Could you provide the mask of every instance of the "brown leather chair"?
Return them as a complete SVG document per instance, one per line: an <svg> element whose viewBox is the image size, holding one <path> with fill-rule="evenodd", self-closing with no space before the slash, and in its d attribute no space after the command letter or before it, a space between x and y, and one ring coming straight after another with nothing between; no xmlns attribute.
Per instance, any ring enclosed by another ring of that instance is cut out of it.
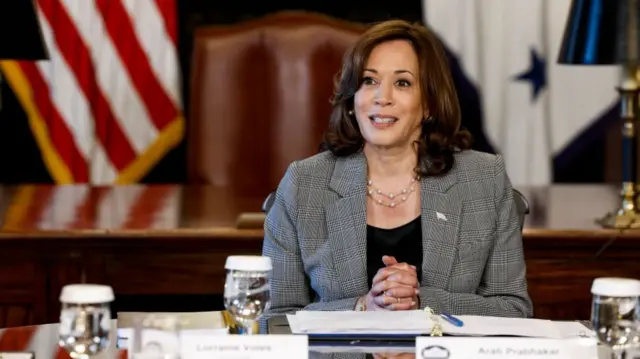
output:
<svg viewBox="0 0 640 359"><path fill-rule="evenodd" d="M188 143L188 178L191 183L208 183L226 189L233 195L265 197L276 188L286 169L292 161L315 154L327 125L331 108L329 101L333 93L333 80L340 69L342 57L347 49L365 29L365 25L350 23L317 14L304 12L282 12L235 25L200 28L195 33L192 69Z"/></svg>

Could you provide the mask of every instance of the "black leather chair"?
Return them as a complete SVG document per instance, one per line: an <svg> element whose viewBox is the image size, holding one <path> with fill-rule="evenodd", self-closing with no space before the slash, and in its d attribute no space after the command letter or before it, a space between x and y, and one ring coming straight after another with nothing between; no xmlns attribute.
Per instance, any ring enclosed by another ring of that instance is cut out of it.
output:
<svg viewBox="0 0 640 359"><path fill-rule="evenodd" d="M529 203L527 199L521 192L514 188L513 191L514 192L513 196L516 206L516 208L519 218L521 230L523 229L526 215L530 213L530 207Z"/></svg>
<svg viewBox="0 0 640 359"><path fill-rule="evenodd" d="M526 215L530 213L530 206L528 201L524 195L519 191L517 189L513 189L514 195L513 195L520 223L521 231L523 228ZM268 213L273 204L275 200L275 192L271 192L267 197L263 203L262 210L264 213Z"/></svg>

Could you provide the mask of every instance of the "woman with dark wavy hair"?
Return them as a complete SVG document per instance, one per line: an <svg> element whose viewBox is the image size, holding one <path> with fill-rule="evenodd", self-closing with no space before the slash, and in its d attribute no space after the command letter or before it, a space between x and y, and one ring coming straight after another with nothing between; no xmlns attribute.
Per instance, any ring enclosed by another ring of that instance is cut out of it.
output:
<svg viewBox="0 0 640 359"><path fill-rule="evenodd" d="M263 255L271 257L274 265L271 282L271 306L265 317L300 310L408 310L429 307L437 312L515 317L532 316L532 306L527 291L520 225L514 204L512 188L501 157L470 150L471 135L460 128L460 108L444 52L437 38L424 27L397 20L380 23L369 29L344 57L344 65L335 86L332 115L324 143L324 152L291 164L278 188L275 201L266 218Z"/></svg>

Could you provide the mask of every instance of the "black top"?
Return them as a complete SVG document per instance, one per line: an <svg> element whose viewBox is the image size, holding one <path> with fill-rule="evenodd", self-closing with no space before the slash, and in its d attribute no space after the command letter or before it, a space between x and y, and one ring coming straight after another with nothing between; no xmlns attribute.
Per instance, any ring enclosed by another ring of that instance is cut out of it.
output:
<svg viewBox="0 0 640 359"><path fill-rule="evenodd" d="M382 261L382 256L394 256L399 263L405 262L416 267L419 283L421 280L421 271L423 255L421 223L420 216L406 224L392 229L384 229L367 225L367 261L368 283L370 289L373 278L379 269L385 267Z"/></svg>

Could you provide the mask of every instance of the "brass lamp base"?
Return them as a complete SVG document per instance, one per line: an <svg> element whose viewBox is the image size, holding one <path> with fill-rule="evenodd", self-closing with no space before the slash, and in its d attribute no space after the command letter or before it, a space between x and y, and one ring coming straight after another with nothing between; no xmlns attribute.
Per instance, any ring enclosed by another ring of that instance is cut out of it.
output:
<svg viewBox="0 0 640 359"><path fill-rule="evenodd" d="M611 212L606 215L602 218L596 220L596 223L604 228L615 229L636 229L640 228L640 213L629 212L617 213Z"/></svg>

